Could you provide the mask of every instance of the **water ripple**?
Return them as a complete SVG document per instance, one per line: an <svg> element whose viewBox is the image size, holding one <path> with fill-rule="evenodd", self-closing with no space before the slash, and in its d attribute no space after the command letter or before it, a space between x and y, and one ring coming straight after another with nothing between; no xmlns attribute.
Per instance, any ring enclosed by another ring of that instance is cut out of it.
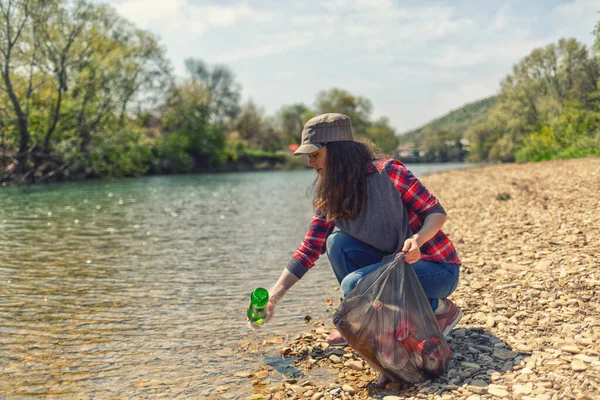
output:
<svg viewBox="0 0 600 400"><path fill-rule="evenodd" d="M3 372L1 392L7 395L61 397L122 397L167 394L195 397L216 386L230 385L229 397L251 393L251 382L233 376L240 371L251 371L263 363L259 354L243 352L240 342L252 340L259 344L269 337L301 331L306 313L328 318L324 297L335 293L331 272L323 267L306 280L310 283L285 299L273 324L259 333L246 329L244 311L252 288L273 283L303 236L312 213L305 191L313 176L307 171L302 172L163 177L107 182L90 182L30 188L10 188L0 191L0 368ZM214 353L225 348L233 350L234 357L220 357Z"/></svg>

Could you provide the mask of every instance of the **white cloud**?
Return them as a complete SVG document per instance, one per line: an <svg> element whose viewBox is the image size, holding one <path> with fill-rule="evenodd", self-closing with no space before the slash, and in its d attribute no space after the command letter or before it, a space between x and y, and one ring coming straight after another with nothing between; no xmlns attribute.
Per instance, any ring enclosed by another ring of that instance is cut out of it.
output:
<svg viewBox="0 0 600 400"><path fill-rule="evenodd" d="M591 13L595 14L594 17L598 18L598 11L600 11L600 0L575 0L562 4L556 7L553 11L554 14L561 17L572 19L589 16L590 12Z"/></svg>
<svg viewBox="0 0 600 400"><path fill-rule="evenodd" d="M373 10L377 10L379 12L391 11L395 8L394 4L392 0L351 0L346 2L346 8L349 9L359 10L361 12Z"/></svg>
<svg viewBox="0 0 600 400"><path fill-rule="evenodd" d="M473 23L471 19L458 16L454 8L446 6L426 6L410 8L397 6L390 0L331 0L324 3L325 7L329 10L328 20L312 20L313 26L320 27L326 26L339 37L349 37L344 45L353 50L364 50L376 52L375 56L383 56L388 52L399 52L404 49L415 49L437 39L446 39L453 35L458 35L469 29Z"/></svg>
<svg viewBox="0 0 600 400"><path fill-rule="evenodd" d="M575 0L560 5L553 9L551 14L554 18L556 22L557 28L555 32L558 37L574 37L580 41L588 45L592 45L594 40L592 33L600 18L600 0Z"/></svg>
<svg viewBox="0 0 600 400"><path fill-rule="evenodd" d="M535 48L547 45L549 42L545 39L535 39L528 36L526 31L521 34L518 33L504 36L499 39L495 38L482 39L482 41L473 45L448 45L434 58L429 60L432 64L447 68L468 68L483 64L502 63L515 63L528 54Z"/></svg>
<svg viewBox="0 0 600 400"><path fill-rule="evenodd" d="M212 28L220 27L233 29L245 22L255 23L252 35L243 35L238 45L224 45L217 61L226 62L268 56L292 49L310 46L312 39L332 38L332 43L350 35L353 39L344 43L346 50L365 49L373 51L387 50L392 51L461 32L473 23L470 19L457 17L454 9L446 6L430 6L410 8L396 6L392 0L329 0L322 3L323 7L332 12L297 15L287 8L266 12L253 9L246 2L225 6L210 5L206 6L196 5L189 0L128 0L114 5L119 13L142 27L159 33L181 43L195 41ZM268 36L267 40L256 39L261 36ZM247 44L249 37L253 43Z"/></svg>
<svg viewBox="0 0 600 400"><path fill-rule="evenodd" d="M496 14L493 20L489 26L488 30L492 32L505 30L504 29L508 26L510 22L510 18L509 11L510 2L508 1L504 3L504 4Z"/></svg>
<svg viewBox="0 0 600 400"><path fill-rule="evenodd" d="M291 71L281 71L277 73L275 77L276 80L285 80L292 79L295 75L295 73Z"/></svg>
<svg viewBox="0 0 600 400"><path fill-rule="evenodd" d="M471 67L486 61L488 59L485 53L477 50L476 48L468 49L454 45L448 45L435 58L431 59L432 64L448 68L458 68Z"/></svg>
<svg viewBox="0 0 600 400"><path fill-rule="evenodd" d="M456 40L444 46L428 60L431 64L446 68L473 68L480 65L489 64L509 65L517 62L537 47L544 46L555 39L544 36L534 35L534 27L537 17L531 16L517 16L511 13L510 1L507 1L497 12L491 22L482 20L472 26L466 36L470 40ZM507 68L506 73L510 72Z"/></svg>
<svg viewBox="0 0 600 400"><path fill-rule="evenodd" d="M291 32L286 34L282 34L275 36L266 36L258 37L252 45L248 47L240 47L225 51L214 56L214 59L219 62L229 62L252 58L258 58L280 53L290 50L307 46L315 35L311 32Z"/></svg>
<svg viewBox="0 0 600 400"><path fill-rule="evenodd" d="M446 17L439 15L437 19L413 23L405 25L401 31L404 35L405 38L421 38L429 40L438 38L442 38L448 35L459 33L470 26L472 23L471 19L461 18Z"/></svg>
<svg viewBox="0 0 600 400"><path fill-rule="evenodd" d="M373 114L383 115L387 112L393 125L402 130L414 127L461 105L495 93L502 78L511 72L511 66L535 48L554 42L561 37L575 37L588 43L593 39L590 33L600 17L600 0L566 0L554 8L541 2L535 7L508 0L501 2L481 2L476 8L465 2L427 2L415 6L396 0L308 0L304 2L265 2L257 0L159 0L93 0L111 2L124 17L160 36L174 65L181 68L186 57L197 56L210 63L224 62L230 64L239 77L245 93L270 110L275 110L287 102L304 102L309 105L317 91L337 86L370 98L377 106Z"/></svg>
<svg viewBox="0 0 600 400"><path fill-rule="evenodd" d="M125 0L127 1L113 5L119 13L139 26L153 31L174 32L184 35L192 35L197 38L212 27L230 27L242 21L247 20L264 23L273 17L270 13L260 12L252 9L245 3L241 3L231 6L201 6L195 5L186 0Z"/></svg>

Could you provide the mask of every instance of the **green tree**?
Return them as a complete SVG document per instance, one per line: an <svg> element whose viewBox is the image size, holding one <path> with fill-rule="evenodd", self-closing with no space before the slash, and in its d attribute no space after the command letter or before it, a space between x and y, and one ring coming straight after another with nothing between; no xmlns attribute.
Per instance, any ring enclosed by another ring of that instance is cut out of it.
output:
<svg viewBox="0 0 600 400"><path fill-rule="evenodd" d="M515 153L517 161L538 161L556 158L567 158L585 156L591 154L600 154L600 112L585 110L577 104L570 103L566 105L562 114L546 124L538 131L531 134L526 138L524 147Z"/></svg>
<svg viewBox="0 0 600 400"><path fill-rule="evenodd" d="M15 149L16 173L37 179L56 166L67 167L73 172L99 176L106 174L116 175L135 174L146 169L140 165L148 153L149 143L130 109L143 110L153 107L162 96L158 93L170 79L169 67L162 48L151 34L137 29L109 7L82 0L67 1L53 0L0 0L0 97L6 96L8 117L3 118L4 152L12 153L6 146L14 146L14 139L18 136L18 144ZM112 160L116 166L107 168L104 160ZM123 146L115 146L121 141Z"/></svg>
<svg viewBox="0 0 600 400"><path fill-rule="evenodd" d="M284 147L284 138L282 133L276 126L275 120L271 118L267 118L263 109L250 100L246 104L241 107L241 110L233 125L234 130L239 134L239 137L247 143L250 149L266 151L272 152L280 150Z"/></svg>
<svg viewBox="0 0 600 400"><path fill-rule="evenodd" d="M299 143L303 127L305 123L310 118L306 118L309 111L308 107L301 103L291 105L284 105L278 112L276 117L278 122L279 128L281 130L283 141L284 139L285 144Z"/></svg>
<svg viewBox="0 0 600 400"><path fill-rule="evenodd" d="M31 0L0 0L0 73L2 81L1 90L6 92L11 106L10 110L14 113L19 135L19 142L17 154L14 160L17 162L16 173L24 173L27 169L31 136L29 128L30 102L35 86L34 77L39 61L40 28L44 26L44 2ZM26 85L20 85L16 81L21 75Z"/></svg>
<svg viewBox="0 0 600 400"><path fill-rule="evenodd" d="M130 26L125 45L123 61L119 66L119 88L117 92L119 97L119 117L122 122L127 116L127 111L131 108L133 113L142 113L148 109L152 109L161 104L166 92L172 83L171 66L165 55L166 51L155 36L145 31Z"/></svg>
<svg viewBox="0 0 600 400"><path fill-rule="evenodd" d="M389 119L386 117L382 117L375 121L367 128L365 136L368 138L384 152L391 155L396 155L399 143L399 139L394 129L389 124Z"/></svg>
<svg viewBox="0 0 600 400"><path fill-rule="evenodd" d="M327 113L341 113L346 115L351 118L354 131L356 135L365 136L370 125L370 118L372 110L372 105L369 99L359 96L355 96L344 89L333 88L326 91L322 91L318 93L315 103L315 110L316 114Z"/></svg>
<svg viewBox="0 0 600 400"><path fill-rule="evenodd" d="M513 72L502 81L497 104L489 113L486 122L471 129L468 134L471 141L471 160L514 161L517 153L523 148L532 146L531 134L535 132L548 132L549 127L554 125L556 120L561 118L568 104L577 104L577 108L590 110L595 107L595 96L598 79L600 75L596 57L590 57L586 47L574 39L561 39L557 42L534 50L513 67ZM564 130L558 130L564 134Z"/></svg>
<svg viewBox="0 0 600 400"><path fill-rule="evenodd" d="M211 167L218 167L224 161L225 137L222 131L211 122L211 111L207 99L210 95L203 83L193 79L189 79L177 86L173 86L163 117L163 133L165 142L174 147L169 149L170 153L182 155L177 149L183 148L185 152L193 161L193 170ZM189 165L187 157L183 157L173 162L179 167ZM173 134L181 137L179 139L171 138Z"/></svg>
<svg viewBox="0 0 600 400"><path fill-rule="evenodd" d="M207 105L210 111L212 120L219 128L223 128L227 122L231 123L236 117L240 110L239 104L241 95L241 86L236 82L234 73L227 67L223 65L216 65L211 67L201 60L191 58L185 60L185 65L193 80L197 80L201 82L205 88L207 96L206 99Z"/></svg>
<svg viewBox="0 0 600 400"><path fill-rule="evenodd" d="M49 117L46 122L45 132L41 149L42 153L48 153L51 138L59 122L63 98L72 83L71 71L85 53L82 49L79 42L80 36L86 29L90 29L94 22L95 15L93 6L83 1L76 1L71 9L64 7L61 2L54 2L48 12L45 28L41 30L40 48L43 55L45 69L53 79L55 92Z"/></svg>

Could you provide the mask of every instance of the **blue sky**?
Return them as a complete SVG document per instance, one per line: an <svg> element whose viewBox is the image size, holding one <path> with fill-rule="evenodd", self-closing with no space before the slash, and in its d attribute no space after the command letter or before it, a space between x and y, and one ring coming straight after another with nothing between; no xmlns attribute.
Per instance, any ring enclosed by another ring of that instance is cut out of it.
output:
<svg viewBox="0 0 600 400"><path fill-rule="evenodd" d="M243 88L243 101L251 99L273 115L283 104L304 103L311 107L319 90L339 87L372 100L374 117L388 116L392 125L399 133L418 127L443 114L464 104L497 93L501 79L510 73L512 66L533 49L556 41L562 37L573 37L588 45L593 45L592 31L599 20L600 0L439 1L361 0L254 1L234 0L109 0L119 13L136 25L159 35L178 76L185 75L183 60L189 57L199 58L211 64L224 63L234 71Z"/></svg>

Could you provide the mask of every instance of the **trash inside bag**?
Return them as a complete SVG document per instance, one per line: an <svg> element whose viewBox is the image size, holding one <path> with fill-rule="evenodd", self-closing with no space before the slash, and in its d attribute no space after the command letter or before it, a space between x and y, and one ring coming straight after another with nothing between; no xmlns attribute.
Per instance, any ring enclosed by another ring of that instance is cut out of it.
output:
<svg viewBox="0 0 600 400"><path fill-rule="evenodd" d="M442 335L434 314L427 298L412 266L404 262L404 258L401 253L398 257L392 256L386 257L379 268L363 278L351 292L347 295L334 315L334 324L353 349L373 367L394 381L417 383L446 373L451 355L450 349Z"/></svg>

